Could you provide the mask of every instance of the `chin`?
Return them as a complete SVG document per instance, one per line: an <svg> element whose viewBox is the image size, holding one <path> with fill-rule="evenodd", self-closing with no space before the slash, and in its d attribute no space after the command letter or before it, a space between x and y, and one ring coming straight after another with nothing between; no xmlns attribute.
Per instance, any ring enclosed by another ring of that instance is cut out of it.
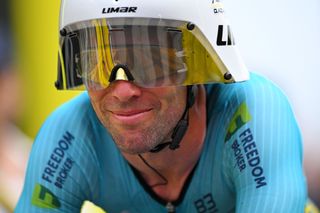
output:
<svg viewBox="0 0 320 213"><path fill-rule="evenodd" d="M115 142L119 149L123 152L129 154L141 154L149 152L150 150L154 148L157 144L155 141L142 140L137 139L133 139L131 140L127 140L123 141L115 140Z"/></svg>
<svg viewBox="0 0 320 213"><path fill-rule="evenodd" d="M166 131L163 131L164 128L161 128L157 126L153 128L144 129L139 131L122 131L118 129L111 128L109 129L112 136L116 144L121 151L130 154L140 154L149 152L151 150L166 139L166 137L164 137Z"/></svg>
<svg viewBox="0 0 320 213"><path fill-rule="evenodd" d="M118 145L118 146L122 153L123 152L129 154L135 155L136 154L141 154L149 152L152 148L151 146L151 148L147 146L135 146L135 145L127 147L128 146L122 146Z"/></svg>

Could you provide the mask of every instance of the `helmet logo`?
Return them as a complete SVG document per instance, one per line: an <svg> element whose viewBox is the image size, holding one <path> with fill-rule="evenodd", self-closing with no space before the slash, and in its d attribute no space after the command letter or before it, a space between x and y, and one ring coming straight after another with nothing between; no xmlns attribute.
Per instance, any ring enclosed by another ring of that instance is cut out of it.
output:
<svg viewBox="0 0 320 213"><path fill-rule="evenodd" d="M108 8L103 8L102 13L102 14L117 13L136 13L136 12L138 8L136 7L110 7Z"/></svg>
<svg viewBox="0 0 320 213"><path fill-rule="evenodd" d="M220 13L224 13L223 4L219 1L221 0L212 0L212 4L213 12L216 14Z"/></svg>
<svg viewBox="0 0 320 213"><path fill-rule="evenodd" d="M218 28L217 42L217 46L234 46L235 44L234 38L231 30L229 25L225 26L226 25L219 25Z"/></svg>

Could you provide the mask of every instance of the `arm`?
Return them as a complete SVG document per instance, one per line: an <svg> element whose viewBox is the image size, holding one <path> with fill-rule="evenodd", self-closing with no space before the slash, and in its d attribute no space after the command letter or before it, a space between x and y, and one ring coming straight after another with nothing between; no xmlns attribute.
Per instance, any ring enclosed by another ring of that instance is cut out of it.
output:
<svg viewBox="0 0 320 213"><path fill-rule="evenodd" d="M236 200L236 212L240 213L251 212L303 212L306 200L306 188L302 165L302 144L300 132L290 105L285 97L280 90L269 82L261 78L255 77L247 83L245 83L238 89L242 90L242 95L237 95L238 108L235 112L232 119L233 127L229 128L226 153L230 162L227 175L231 180L235 188Z"/></svg>

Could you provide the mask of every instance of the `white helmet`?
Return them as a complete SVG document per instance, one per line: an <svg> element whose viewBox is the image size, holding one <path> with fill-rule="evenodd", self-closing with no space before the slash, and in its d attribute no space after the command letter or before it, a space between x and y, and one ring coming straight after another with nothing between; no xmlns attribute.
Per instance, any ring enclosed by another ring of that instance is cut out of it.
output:
<svg viewBox="0 0 320 213"><path fill-rule="evenodd" d="M169 86L202 84L216 82L230 83L243 81L249 78L248 72L238 52L229 26L224 16L223 7L219 0L162 0L158 1L138 0L62 0L60 19L60 42L58 80L55 85L59 89L65 89L77 88L84 83L87 87L98 89L107 87L114 79L123 79L130 80L140 86L146 87ZM119 77L119 69L125 74Z"/></svg>

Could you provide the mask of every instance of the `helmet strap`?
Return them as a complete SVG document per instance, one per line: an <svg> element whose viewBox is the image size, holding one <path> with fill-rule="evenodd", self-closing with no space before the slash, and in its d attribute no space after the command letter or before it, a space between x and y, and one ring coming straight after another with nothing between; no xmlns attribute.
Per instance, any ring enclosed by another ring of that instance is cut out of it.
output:
<svg viewBox="0 0 320 213"><path fill-rule="evenodd" d="M189 122L189 110L193 105L195 101L195 93L193 89L193 85L188 85L187 88L187 97L186 106L183 114L181 118L178 122L173 131L170 142L163 143L158 145L151 150L149 152L156 153L162 150L169 145L170 150L174 150L180 147L180 143L188 128Z"/></svg>

